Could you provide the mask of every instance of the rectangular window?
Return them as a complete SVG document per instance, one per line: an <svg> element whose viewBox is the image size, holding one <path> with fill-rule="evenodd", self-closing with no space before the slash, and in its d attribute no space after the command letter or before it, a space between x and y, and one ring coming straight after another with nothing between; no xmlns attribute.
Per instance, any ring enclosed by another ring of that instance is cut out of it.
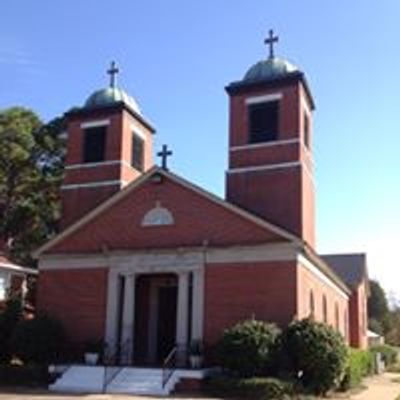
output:
<svg viewBox="0 0 400 400"><path fill-rule="evenodd" d="M107 128L104 126L98 127L88 128L84 130L84 141L83 162L87 163L92 162L100 162L105 160L106 140L106 136Z"/></svg>
<svg viewBox="0 0 400 400"><path fill-rule="evenodd" d="M309 118L307 114L305 112L304 115L304 142L306 147L309 148L310 146L310 129Z"/></svg>
<svg viewBox="0 0 400 400"><path fill-rule="evenodd" d="M134 168L140 171L144 171L144 140L138 135L134 133L132 135L132 145L131 164Z"/></svg>
<svg viewBox="0 0 400 400"><path fill-rule="evenodd" d="M248 106L249 134L250 143L258 143L276 140L278 138L279 128L279 101L272 101L258 104L252 104Z"/></svg>

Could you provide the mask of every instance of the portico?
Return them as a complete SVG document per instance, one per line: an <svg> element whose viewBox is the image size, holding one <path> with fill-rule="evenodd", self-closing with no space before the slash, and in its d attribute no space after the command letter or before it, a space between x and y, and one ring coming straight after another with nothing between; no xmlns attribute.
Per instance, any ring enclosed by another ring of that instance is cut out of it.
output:
<svg viewBox="0 0 400 400"><path fill-rule="evenodd" d="M201 254L161 254L137 255L133 254L110 258L110 266L108 276L108 288L105 337L109 356L120 351L120 362L126 364L134 364L155 365L161 363L172 349L176 346L182 359L185 355L186 350L192 340L203 341L204 277L204 264L201 258Z"/></svg>

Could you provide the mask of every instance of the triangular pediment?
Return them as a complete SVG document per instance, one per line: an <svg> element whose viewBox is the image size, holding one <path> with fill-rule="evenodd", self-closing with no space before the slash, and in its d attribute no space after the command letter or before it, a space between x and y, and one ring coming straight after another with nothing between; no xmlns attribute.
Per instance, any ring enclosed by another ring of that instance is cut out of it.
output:
<svg viewBox="0 0 400 400"><path fill-rule="evenodd" d="M145 249L183 247L244 245L283 241L298 242L297 237L227 202L172 173L155 167L89 213L83 218L68 228L38 250L35 254L36 258L45 253L75 253L98 252L105 248L112 249Z"/></svg>

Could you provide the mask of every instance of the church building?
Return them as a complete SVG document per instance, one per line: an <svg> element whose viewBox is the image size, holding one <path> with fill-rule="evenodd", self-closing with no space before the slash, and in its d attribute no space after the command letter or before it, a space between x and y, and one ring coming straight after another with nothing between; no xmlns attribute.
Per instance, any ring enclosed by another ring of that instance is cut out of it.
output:
<svg viewBox="0 0 400 400"><path fill-rule="evenodd" d="M252 318L275 323L282 327L294 320L311 316L335 328L352 347L363 348L367 345L366 301L368 282L365 254L353 254L321 256L317 253L315 234L315 190L313 148L314 135L324 134L313 130L314 99L305 75L300 69L274 54L275 38L271 31L267 41L270 56L250 67L241 79L229 84L225 87L229 103L229 140L225 198L218 197L168 169L169 152L166 145L158 155L162 158L162 166L156 166L153 156L153 141L155 129L135 100L116 84L117 67L114 63L109 71L111 85L90 95L82 107L67 113L67 151L64 182L61 188L62 208L61 232L35 252L39 265L38 310L54 316L62 321L71 340L78 344L93 339L106 341L108 352L120 351L123 362L132 365L161 365L174 348L184 353L193 341L201 341L205 348L216 343L226 329L241 321Z"/></svg>

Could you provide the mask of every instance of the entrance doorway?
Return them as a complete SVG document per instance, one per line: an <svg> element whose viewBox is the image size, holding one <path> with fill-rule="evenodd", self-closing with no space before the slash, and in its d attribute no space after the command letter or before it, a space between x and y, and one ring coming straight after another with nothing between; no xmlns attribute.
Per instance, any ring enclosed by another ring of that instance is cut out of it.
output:
<svg viewBox="0 0 400 400"><path fill-rule="evenodd" d="M158 292L157 329L157 362L162 363L176 343L176 318L177 296L177 285L173 286L163 286L159 287Z"/></svg>
<svg viewBox="0 0 400 400"><path fill-rule="evenodd" d="M135 314L134 351L134 364L152 366L157 365L161 365L165 358L175 345L176 341L177 307L178 282L176 274L159 274L155 275L146 275L138 276L136 283Z"/></svg>

